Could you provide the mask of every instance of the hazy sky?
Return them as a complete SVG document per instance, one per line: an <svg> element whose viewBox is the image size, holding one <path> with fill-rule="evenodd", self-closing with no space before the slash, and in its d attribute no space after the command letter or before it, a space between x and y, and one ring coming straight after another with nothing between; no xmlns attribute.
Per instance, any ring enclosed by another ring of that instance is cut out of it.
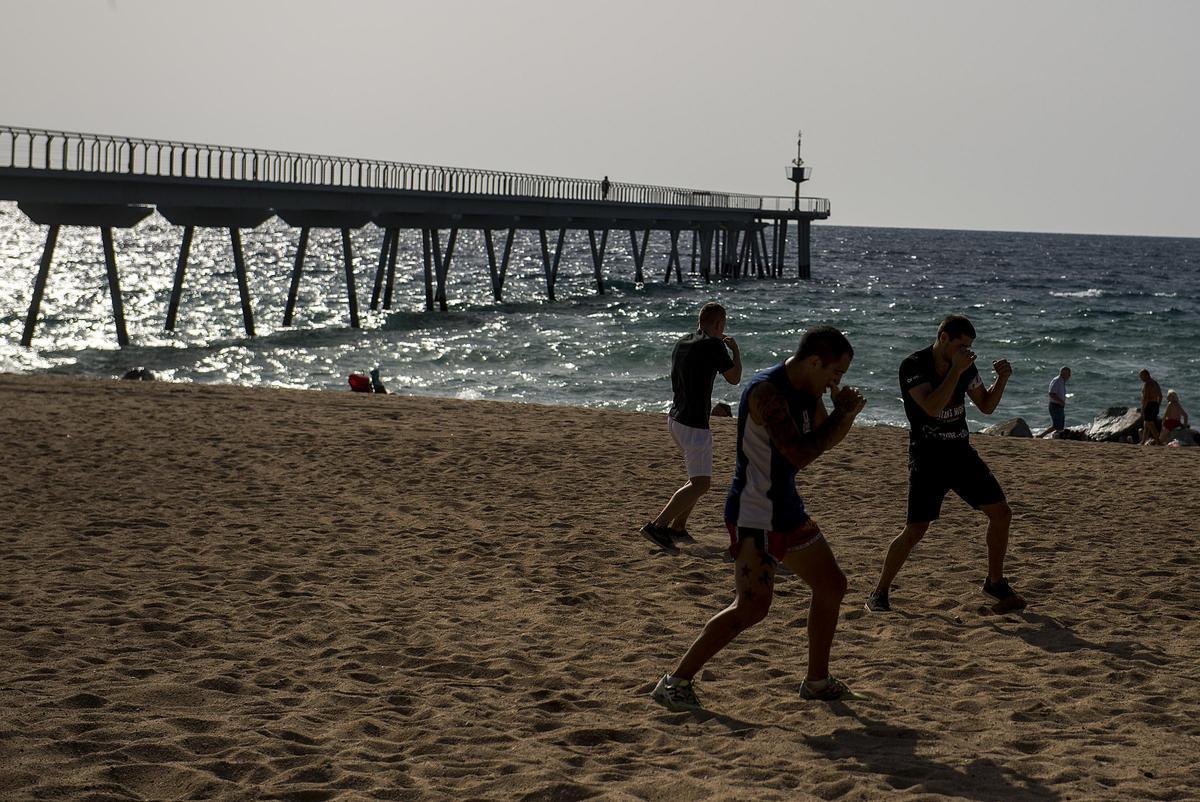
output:
<svg viewBox="0 0 1200 802"><path fill-rule="evenodd" d="M783 169L794 154L796 129L804 130L804 159L815 170L803 193L831 198L834 224L1200 236L1200 165L1200 2L897 0L893 1L569 0L337 0L0 0L0 124L128 135L555 174L767 194L791 194Z"/></svg>

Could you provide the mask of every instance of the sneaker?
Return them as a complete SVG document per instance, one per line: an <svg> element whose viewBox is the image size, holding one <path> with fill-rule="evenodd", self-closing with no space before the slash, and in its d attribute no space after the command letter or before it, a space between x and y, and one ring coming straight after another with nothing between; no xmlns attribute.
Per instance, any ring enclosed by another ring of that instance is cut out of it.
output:
<svg viewBox="0 0 1200 802"><path fill-rule="evenodd" d="M887 612L891 611L888 593L871 592L866 600L865 607L868 611L875 612Z"/></svg>
<svg viewBox="0 0 1200 802"><path fill-rule="evenodd" d="M680 543L679 542L691 544L696 542L695 539L686 528L679 529L667 528L668 533L674 542Z"/></svg>
<svg viewBox="0 0 1200 802"><path fill-rule="evenodd" d="M703 709L694 692L694 683L689 680L679 679L669 675L665 675L657 684L652 693L653 699L661 705L674 712Z"/></svg>
<svg viewBox="0 0 1200 802"><path fill-rule="evenodd" d="M678 554L678 549L671 537L669 529L665 527L656 526L653 522L649 522L640 529L640 534L669 553Z"/></svg>
<svg viewBox="0 0 1200 802"><path fill-rule="evenodd" d="M1007 580L1003 578L995 583L990 582L990 578L985 578L982 588L984 592L997 600L997 604L992 607L995 612L1006 612L1025 608L1027 602L1012 589Z"/></svg>
<svg viewBox="0 0 1200 802"><path fill-rule="evenodd" d="M834 701L850 695L850 690L844 682L829 675L824 686L819 689L813 689L806 680L802 685L800 691L801 698L807 700Z"/></svg>

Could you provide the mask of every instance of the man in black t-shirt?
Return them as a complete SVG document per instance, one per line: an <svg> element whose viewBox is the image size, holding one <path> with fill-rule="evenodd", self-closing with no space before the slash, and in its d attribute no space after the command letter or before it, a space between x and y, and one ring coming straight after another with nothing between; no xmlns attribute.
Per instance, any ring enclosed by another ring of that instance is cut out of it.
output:
<svg viewBox="0 0 1200 802"><path fill-rule="evenodd" d="M950 315L941 322L934 345L911 354L901 364L899 378L905 412L910 424L909 491L905 529L891 542L877 587L869 596L865 607L872 612L890 611L888 593L891 583L916 545L939 515L944 496L951 490L987 516L988 575L982 589L998 601L992 608L1000 613L1025 607L1025 600L1013 591L1002 573L1012 513L1000 485L984 461L970 445L965 410L965 396L969 396L982 413L991 414L997 407L1013 368L1003 358L992 364L998 378L991 388L985 388L975 364L976 355L970 348L977 333L966 316Z"/></svg>
<svg viewBox="0 0 1200 802"><path fill-rule="evenodd" d="M642 535L669 552L676 553L675 539L689 539L686 526L689 515L697 502L710 487L712 471L712 439L709 422L713 381L719 372L728 383L735 385L740 381L742 368L739 347L733 338L725 335L726 311L719 303L709 302L700 309L698 330L677 341L673 351L671 373L673 400L668 416L668 428L685 459L688 481L676 491L658 517L644 525L640 531Z"/></svg>

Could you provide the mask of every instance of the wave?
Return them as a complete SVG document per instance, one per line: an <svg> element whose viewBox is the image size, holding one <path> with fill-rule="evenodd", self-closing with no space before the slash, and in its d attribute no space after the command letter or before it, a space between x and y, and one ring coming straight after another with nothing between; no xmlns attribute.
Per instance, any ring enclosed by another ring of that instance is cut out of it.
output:
<svg viewBox="0 0 1200 802"><path fill-rule="evenodd" d="M1090 288L1086 290L1069 292L1057 291L1052 291L1048 294L1053 297L1064 298L1096 298L1103 297L1107 294L1105 290L1094 288Z"/></svg>

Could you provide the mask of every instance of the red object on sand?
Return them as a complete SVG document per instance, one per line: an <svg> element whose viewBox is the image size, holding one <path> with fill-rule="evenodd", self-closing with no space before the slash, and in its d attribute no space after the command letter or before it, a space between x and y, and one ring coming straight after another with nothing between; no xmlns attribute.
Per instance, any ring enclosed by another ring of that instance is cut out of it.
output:
<svg viewBox="0 0 1200 802"><path fill-rule="evenodd" d="M349 375L348 379L351 390L355 392L361 392L372 393L371 379L366 375L355 373Z"/></svg>

